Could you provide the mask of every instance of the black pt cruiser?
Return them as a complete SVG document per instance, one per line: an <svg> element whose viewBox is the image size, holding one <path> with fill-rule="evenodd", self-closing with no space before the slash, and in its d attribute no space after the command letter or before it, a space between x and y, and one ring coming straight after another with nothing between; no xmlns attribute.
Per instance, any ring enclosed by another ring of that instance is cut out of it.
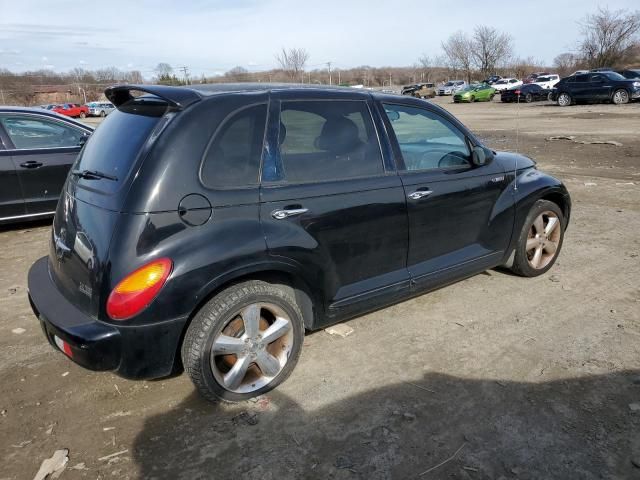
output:
<svg viewBox="0 0 640 480"><path fill-rule="evenodd" d="M571 209L570 195L560 181L537 170L533 161L518 154L492 152L447 111L419 99L341 88L246 84L189 87L117 86L107 89L106 95L116 108L89 139L70 172L58 204L51 235L50 253L31 267L28 280L31 305L50 343L78 364L94 370L110 370L129 378L158 378L184 369L207 399L241 400L273 389L291 373L300 354L304 333L403 300L497 266L505 266L528 278L548 271L560 252Z"/></svg>

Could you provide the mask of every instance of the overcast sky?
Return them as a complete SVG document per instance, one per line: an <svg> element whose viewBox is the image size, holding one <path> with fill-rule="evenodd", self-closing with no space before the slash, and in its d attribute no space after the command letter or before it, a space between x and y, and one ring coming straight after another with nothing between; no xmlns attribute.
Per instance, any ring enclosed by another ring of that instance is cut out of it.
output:
<svg viewBox="0 0 640 480"><path fill-rule="evenodd" d="M187 65L193 75L212 75L222 73L238 65L253 71L275 67L274 54L282 47L304 47L310 54L309 67L330 61L338 68L366 65L377 66L406 66L415 63L421 54L439 55L441 42L457 30L472 31L477 24L491 25L513 36L516 55L534 57L549 65L557 54L574 48L579 32L578 21L602 3L587 0L489 1L446 0L430 1L323 0L311 2L291 0L186 0L180 1L158 0L111 0L107 2L58 0L0 0L0 68L21 71L43 68L65 71L75 67L91 69L114 66L124 70L137 69L150 78L157 63L166 62L175 67ZM610 9L634 9L640 6L637 0L607 0Z"/></svg>

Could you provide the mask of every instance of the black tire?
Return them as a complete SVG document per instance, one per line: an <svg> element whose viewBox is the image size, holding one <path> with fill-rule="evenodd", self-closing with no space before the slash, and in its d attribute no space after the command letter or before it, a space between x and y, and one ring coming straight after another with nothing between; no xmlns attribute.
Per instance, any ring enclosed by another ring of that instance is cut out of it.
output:
<svg viewBox="0 0 640 480"><path fill-rule="evenodd" d="M86 118L86 116L85 112L81 112L79 116L82 119Z"/></svg>
<svg viewBox="0 0 640 480"><path fill-rule="evenodd" d="M475 102L475 98L476 97L472 96L470 98L470 103L474 103Z"/></svg>
<svg viewBox="0 0 640 480"><path fill-rule="evenodd" d="M185 370L203 397L212 402L220 400L233 402L246 400L272 390L286 379L293 370L298 360L304 339L304 326L302 313L290 289L262 281L253 280L231 286L215 296L198 311L188 328L182 345L181 354ZM210 363L212 346L215 339L236 315L238 311L250 305L265 302L276 305L284 311L291 321L292 346L282 370L265 385L248 393L231 392L216 380Z"/></svg>
<svg viewBox="0 0 640 480"><path fill-rule="evenodd" d="M555 203L545 200L539 200L534 203L525 220L517 242L514 260L511 270L518 275L526 277L533 277L541 275L547 272L554 264L560 253L562 246L566 224L561 208ZM560 229L557 247L553 256L545 266L541 268L535 268L531 265L527 255L526 246L530 231L534 222L539 216L547 212L553 212L559 220L558 228Z"/></svg>
<svg viewBox="0 0 640 480"><path fill-rule="evenodd" d="M491 94L489 100L489 101L493 101L495 95L493 94Z"/></svg>
<svg viewBox="0 0 640 480"><path fill-rule="evenodd" d="M530 103L533 102L533 95L529 93L525 95L525 101L526 103Z"/></svg>
<svg viewBox="0 0 640 480"><path fill-rule="evenodd" d="M100 117L105 117L106 115L105 111L101 111L100 113Z"/></svg>

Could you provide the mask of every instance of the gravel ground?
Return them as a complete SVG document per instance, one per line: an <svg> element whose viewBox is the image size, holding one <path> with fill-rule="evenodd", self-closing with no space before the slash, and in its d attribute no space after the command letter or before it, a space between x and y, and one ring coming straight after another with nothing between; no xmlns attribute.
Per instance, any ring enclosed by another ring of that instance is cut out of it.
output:
<svg viewBox="0 0 640 480"><path fill-rule="evenodd" d="M73 364L47 344L26 299L26 272L33 261L47 253L48 223L24 224L0 230L0 432L0 479L32 479L42 461L61 448L69 448L70 460L62 479L131 478L234 478L260 479L293 478L603 479L640 479L640 104L556 107L549 104L503 105L498 102L454 105L449 98L434 100L449 109L495 149L519 151L538 159L540 167L564 179L574 201L572 219L558 263L546 276L526 280L497 269L349 322L355 333L344 339L321 332L307 335L300 363L289 380L275 391L250 403L210 405L198 397L185 375L158 381L128 381L107 373L92 373ZM623 146L576 143L570 140L546 141L551 135L574 135L576 141L614 140Z"/></svg>

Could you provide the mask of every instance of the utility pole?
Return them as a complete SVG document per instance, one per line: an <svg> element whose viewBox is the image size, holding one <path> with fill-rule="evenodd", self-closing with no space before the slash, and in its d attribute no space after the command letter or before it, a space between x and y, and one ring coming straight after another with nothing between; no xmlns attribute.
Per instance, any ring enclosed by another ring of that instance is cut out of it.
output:
<svg viewBox="0 0 640 480"><path fill-rule="evenodd" d="M329 85L332 85L331 68L331 61L327 62L328 69L329 81Z"/></svg>
<svg viewBox="0 0 640 480"><path fill-rule="evenodd" d="M188 85L190 84L189 77L189 70L187 66L182 66L177 68L183 72L183 73L185 84Z"/></svg>

